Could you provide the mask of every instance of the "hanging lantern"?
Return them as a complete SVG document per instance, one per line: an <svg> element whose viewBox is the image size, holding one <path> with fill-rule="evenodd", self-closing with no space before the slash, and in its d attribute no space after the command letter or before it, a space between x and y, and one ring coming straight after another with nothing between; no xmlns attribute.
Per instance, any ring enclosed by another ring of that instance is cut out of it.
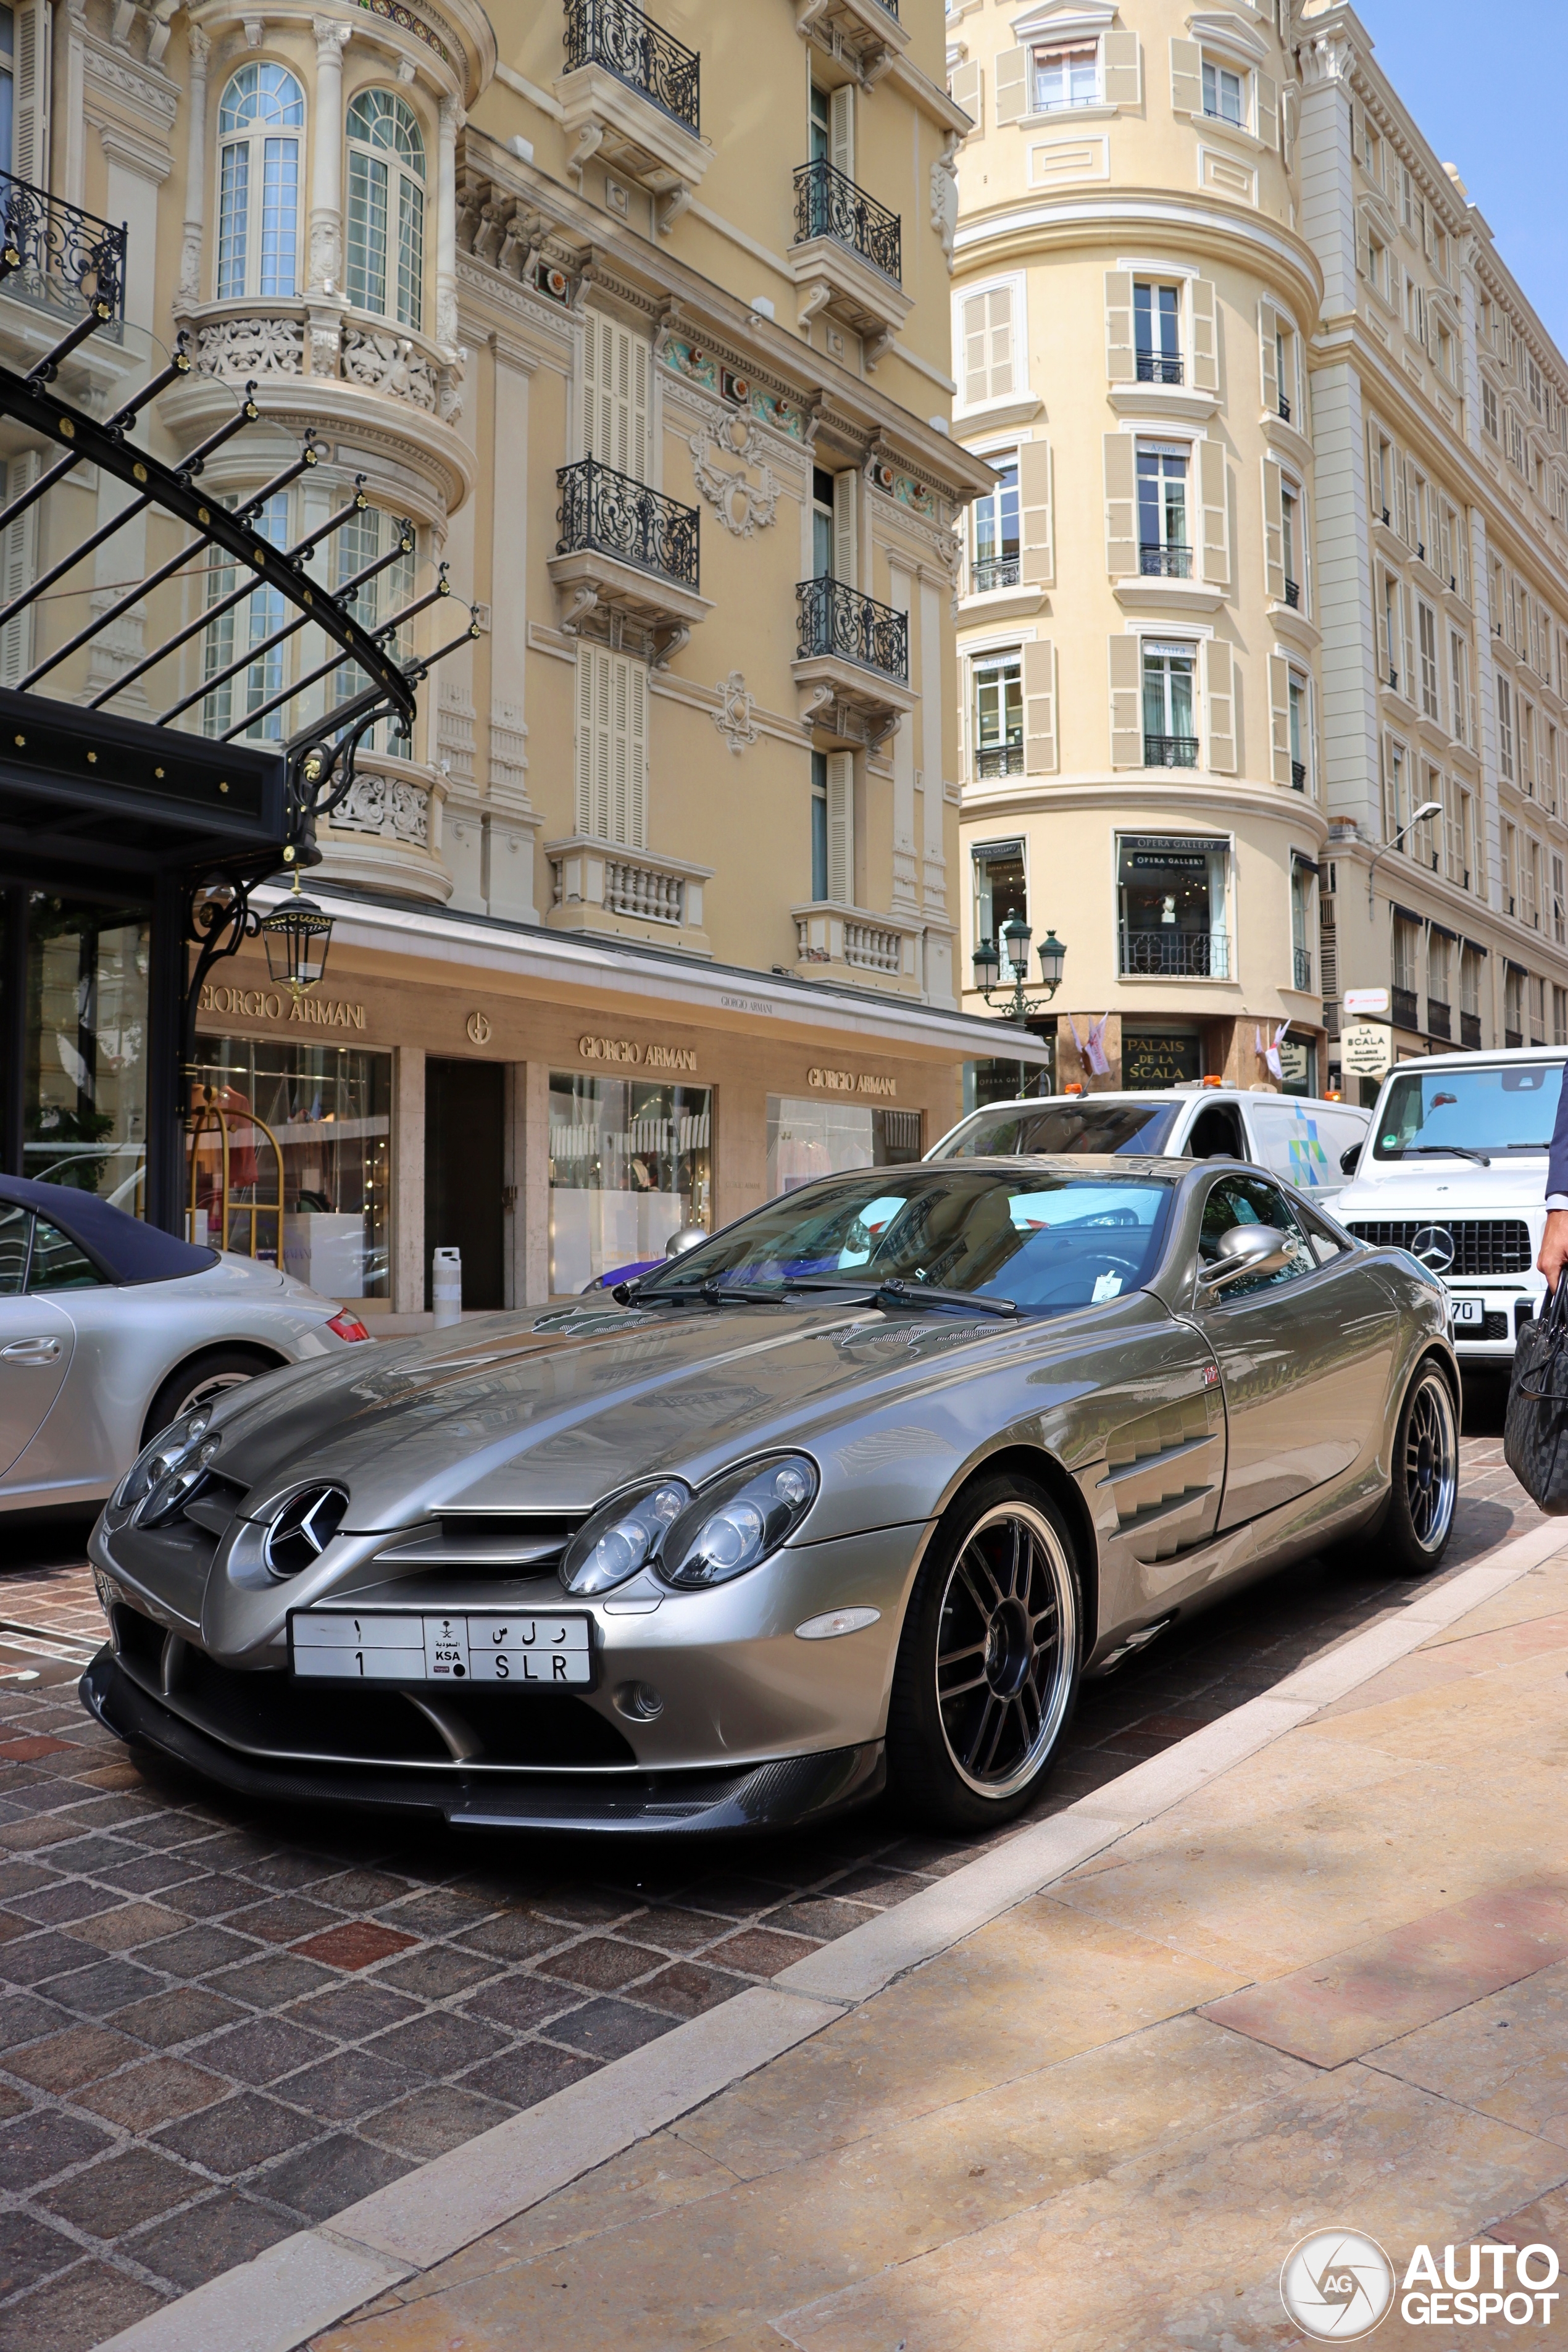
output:
<svg viewBox="0 0 1568 2352"><path fill-rule="evenodd" d="M333 925L332 919L314 902L300 894L299 871L296 867L291 891L261 921L260 927L266 948L269 975L275 984L286 986L296 1003L319 982L324 973Z"/></svg>

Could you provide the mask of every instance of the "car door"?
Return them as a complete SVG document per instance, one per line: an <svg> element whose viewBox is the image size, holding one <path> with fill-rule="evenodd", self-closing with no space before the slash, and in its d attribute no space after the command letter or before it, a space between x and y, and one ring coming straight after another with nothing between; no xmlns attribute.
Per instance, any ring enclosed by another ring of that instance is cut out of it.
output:
<svg viewBox="0 0 1568 2352"><path fill-rule="evenodd" d="M1395 1334L1394 1307L1355 1253L1315 1243L1281 1187L1259 1176L1239 1171L1216 1177L1205 1197L1200 1238L1200 1263L1210 1261L1222 1235L1236 1225L1268 1224L1285 1232L1292 1248L1289 1264L1278 1273L1241 1280L1206 1300L1200 1281L1194 1315L1219 1365L1227 1421L1226 1471L1218 1526L1223 1529L1258 1517L1352 1471L1381 1430Z"/></svg>
<svg viewBox="0 0 1568 2352"><path fill-rule="evenodd" d="M11 1483L9 1475L48 1414L67 1377L74 1348L74 1329L69 1318L47 1298L28 1295L26 1285L34 1223L29 1212L14 1204L0 1204L0 1489Z"/></svg>

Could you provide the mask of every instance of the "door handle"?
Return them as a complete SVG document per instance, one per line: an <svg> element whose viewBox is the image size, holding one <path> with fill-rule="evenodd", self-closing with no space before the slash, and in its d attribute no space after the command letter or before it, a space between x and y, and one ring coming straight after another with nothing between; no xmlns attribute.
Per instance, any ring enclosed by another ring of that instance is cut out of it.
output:
<svg viewBox="0 0 1568 2352"><path fill-rule="evenodd" d="M56 1337L37 1337L16 1340L0 1348L0 1360L33 1365L44 1365L59 1357L61 1342Z"/></svg>

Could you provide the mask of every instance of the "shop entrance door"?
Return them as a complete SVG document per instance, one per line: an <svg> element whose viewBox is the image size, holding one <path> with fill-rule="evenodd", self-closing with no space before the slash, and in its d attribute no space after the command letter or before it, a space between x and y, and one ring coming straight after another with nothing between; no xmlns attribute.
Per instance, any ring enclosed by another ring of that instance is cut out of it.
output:
<svg viewBox="0 0 1568 2352"><path fill-rule="evenodd" d="M462 1307L468 1310L500 1309L504 1304L502 1197L504 1172L504 1065L498 1063L430 1057L426 1064L426 1161L425 1255L426 1307L432 1307L431 1255L434 1248L457 1246L462 1256Z"/></svg>

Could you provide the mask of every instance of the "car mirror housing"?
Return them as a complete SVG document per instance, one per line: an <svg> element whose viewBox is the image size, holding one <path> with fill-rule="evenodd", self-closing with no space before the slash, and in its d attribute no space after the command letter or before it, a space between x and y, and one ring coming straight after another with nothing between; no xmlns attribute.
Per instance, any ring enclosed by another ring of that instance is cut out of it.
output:
<svg viewBox="0 0 1568 2352"><path fill-rule="evenodd" d="M1341 1154L1340 1164L1341 1172L1348 1177L1353 1177L1356 1171L1363 1147L1362 1143L1358 1142L1346 1148Z"/></svg>
<svg viewBox="0 0 1568 2352"><path fill-rule="evenodd" d="M1279 1229L1264 1225L1238 1225L1231 1228L1220 1237L1214 1260L1202 1269L1200 1278L1206 1291L1224 1289L1241 1278L1258 1276L1283 1270L1291 1258L1291 1243Z"/></svg>

